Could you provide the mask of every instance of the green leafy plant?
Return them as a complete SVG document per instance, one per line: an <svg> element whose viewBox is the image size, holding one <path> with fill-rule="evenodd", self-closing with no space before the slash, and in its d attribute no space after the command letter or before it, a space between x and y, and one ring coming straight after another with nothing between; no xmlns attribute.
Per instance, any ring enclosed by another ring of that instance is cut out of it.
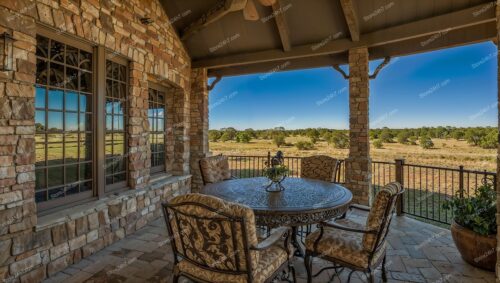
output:
<svg viewBox="0 0 500 283"><path fill-rule="evenodd" d="M448 200L443 203L443 209L452 211L456 223L481 235L496 235L497 231L496 216L496 193L492 185L487 183L479 187L475 195L468 197L462 197L463 192L459 191L452 199Z"/></svg>
<svg viewBox="0 0 500 283"><path fill-rule="evenodd" d="M378 139L374 141L373 144L375 148L379 149L383 148L383 144L382 140Z"/></svg>
<svg viewBox="0 0 500 283"><path fill-rule="evenodd" d="M289 173L289 170L287 166L283 165L277 165L263 169L263 175L268 178L272 181L274 182L278 182Z"/></svg>

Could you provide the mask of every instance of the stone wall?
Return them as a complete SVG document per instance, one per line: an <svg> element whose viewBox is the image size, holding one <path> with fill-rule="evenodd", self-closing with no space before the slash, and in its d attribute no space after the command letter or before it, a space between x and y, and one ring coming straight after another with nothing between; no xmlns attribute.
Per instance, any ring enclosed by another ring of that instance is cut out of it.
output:
<svg viewBox="0 0 500 283"><path fill-rule="evenodd" d="M370 204L370 199L372 195L370 146L369 140L369 62L368 49L363 47L349 50L349 104L350 114L349 118L350 128L350 138L349 155L346 161L346 186L353 192L354 198L354 202L366 205Z"/></svg>
<svg viewBox="0 0 500 283"><path fill-rule="evenodd" d="M22 282L35 282L94 252L140 227L153 218L159 216L159 202L173 194L187 192L190 187L190 177L172 177L155 184L151 182L149 174L150 163L147 118L148 80L152 75L158 80L175 86L172 103L174 125L171 134L173 142L167 146L171 172L177 175L189 174L190 93L191 81L190 59L182 43L178 38L158 0L17 0L13 1L0 1L0 33L9 32L14 36L14 71L0 73L0 280L16 282L20 278ZM78 216L67 216L53 228L47 218L39 218L34 198L35 177L34 170L35 154L34 99L36 32L42 26L52 28L55 32L79 38L93 45L102 45L115 54L127 58L130 62L130 85L128 142L129 184L132 190L121 193L118 197L105 198L95 202L90 202L90 208ZM153 24L145 25L139 21L144 17L152 18Z"/></svg>

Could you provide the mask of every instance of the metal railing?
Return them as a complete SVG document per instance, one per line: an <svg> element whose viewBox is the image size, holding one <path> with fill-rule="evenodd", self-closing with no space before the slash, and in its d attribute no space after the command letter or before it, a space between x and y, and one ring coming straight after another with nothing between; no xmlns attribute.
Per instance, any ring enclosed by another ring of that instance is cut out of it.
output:
<svg viewBox="0 0 500 283"><path fill-rule="evenodd" d="M465 197L474 195L477 188L487 180L496 187L496 172L468 170L461 166L457 168L452 168L411 164L406 164L403 159L397 159L393 162L381 161L372 161L372 183L374 196L386 183L395 181L400 182L405 188L405 192L398 202L398 214L407 214L420 218L444 224L450 224L452 217L451 212L442 209L443 202L455 196L458 191L460 196ZM266 156L228 156L230 168L233 176L240 178L257 177L261 176L264 168L271 158L271 153ZM301 173L301 157L284 157L284 163L289 168L291 177L299 177ZM346 178L345 165L342 161L339 172L339 182L344 183Z"/></svg>

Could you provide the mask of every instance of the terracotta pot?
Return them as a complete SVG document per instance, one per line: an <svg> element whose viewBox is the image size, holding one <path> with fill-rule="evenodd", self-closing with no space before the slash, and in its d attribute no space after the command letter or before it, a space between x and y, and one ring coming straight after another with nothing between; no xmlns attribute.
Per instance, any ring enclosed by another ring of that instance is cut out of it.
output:
<svg viewBox="0 0 500 283"><path fill-rule="evenodd" d="M451 232L454 242L462 257L465 261L474 266L483 269L491 271L495 271L496 259L496 253L497 241L495 235L487 236L483 236L478 234L473 231L462 226L453 221L451 227Z"/></svg>

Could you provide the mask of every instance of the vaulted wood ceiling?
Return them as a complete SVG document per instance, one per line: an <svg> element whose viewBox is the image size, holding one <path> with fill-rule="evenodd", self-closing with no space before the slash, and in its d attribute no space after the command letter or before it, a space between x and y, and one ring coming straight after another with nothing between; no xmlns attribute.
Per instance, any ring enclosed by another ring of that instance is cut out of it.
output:
<svg viewBox="0 0 500 283"><path fill-rule="evenodd" d="M368 45L371 59L377 59L389 56L399 56L489 40L495 38L495 1L481 0L161 0L169 17L179 35L183 40L193 60L193 67L207 67L211 76L221 75L225 76L328 66L347 63L347 49Z"/></svg>

